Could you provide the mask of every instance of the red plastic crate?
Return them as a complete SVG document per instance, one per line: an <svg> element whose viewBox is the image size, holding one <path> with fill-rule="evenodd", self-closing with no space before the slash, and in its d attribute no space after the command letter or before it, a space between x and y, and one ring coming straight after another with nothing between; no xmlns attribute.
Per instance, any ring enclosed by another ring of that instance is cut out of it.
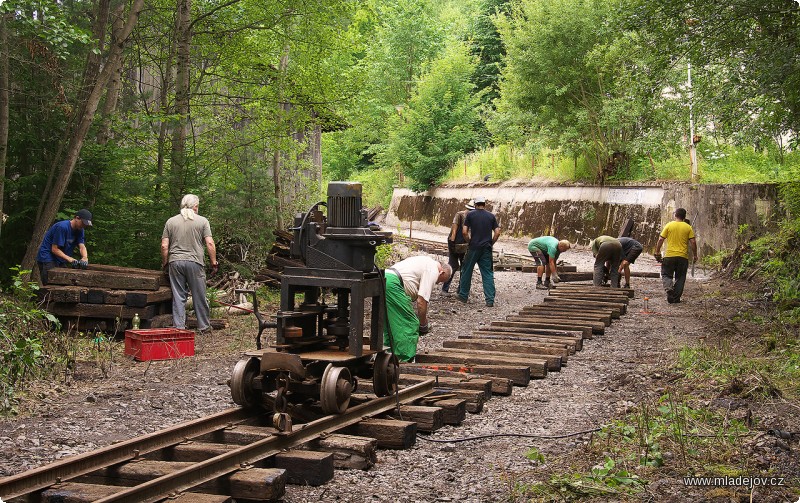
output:
<svg viewBox="0 0 800 503"><path fill-rule="evenodd" d="M125 354L132 357L138 361L161 360L177 359L195 355L194 339L195 335L193 331L174 328L164 328L162 329L141 329L125 331Z"/></svg>

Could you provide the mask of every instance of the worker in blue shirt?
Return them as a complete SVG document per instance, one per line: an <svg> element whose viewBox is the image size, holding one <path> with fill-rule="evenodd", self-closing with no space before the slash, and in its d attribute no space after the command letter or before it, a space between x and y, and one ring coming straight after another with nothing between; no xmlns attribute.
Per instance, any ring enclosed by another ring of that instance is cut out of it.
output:
<svg viewBox="0 0 800 503"><path fill-rule="evenodd" d="M36 259L39 268L42 284L48 284L48 271L56 267L66 266L85 269L88 267L88 254L85 244L85 238L84 229L92 226L92 213L86 209L80 209L71 220L63 220L56 223L47 231L38 252ZM81 259L76 259L72 256L76 245L80 254Z"/></svg>

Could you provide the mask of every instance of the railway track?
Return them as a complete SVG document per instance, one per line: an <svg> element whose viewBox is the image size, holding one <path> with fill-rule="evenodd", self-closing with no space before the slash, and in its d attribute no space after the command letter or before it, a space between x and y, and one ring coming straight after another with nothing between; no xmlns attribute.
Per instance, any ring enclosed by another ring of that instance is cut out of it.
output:
<svg viewBox="0 0 800 503"><path fill-rule="evenodd" d="M288 411L296 424L284 433L274 428L272 414L236 408L60 461L0 480L0 497L5 501L138 502L165 501L219 502L235 500L274 501L282 498L287 483L321 485L333 478L334 468L369 468L375 461L375 448L405 449L414 446L417 432L432 432L446 425L459 425L468 413L480 413L490 397L511 395L514 387L527 386L531 379L545 379L549 372L560 371L583 347L583 341L604 334L607 327L626 313L633 290L600 288L583 285L560 285L539 303L444 342L441 350L420 352L415 363L400 365L398 396L375 398L369 382L361 382L349 408L341 415L323 416L318 409L296 408Z"/></svg>
<svg viewBox="0 0 800 503"><path fill-rule="evenodd" d="M397 396L370 399L348 409L340 415L327 416L297 426L283 433L262 425L248 431L251 437L261 437L242 446L225 440L224 431L238 425L263 424L267 419L264 413L236 408L80 455L0 480L0 497L5 501L49 501L152 502L183 497L188 501L226 501L210 495L229 492L230 498L267 501L280 499L287 479L286 470L273 468L257 468L264 460L394 409L397 401L404 402L420 399L433 392L433 380L429 379L399 391ZM217 454L199 461L192 458L203 457L203 453ZM216 436L224 441L215 443L208 443Z"/></svg>

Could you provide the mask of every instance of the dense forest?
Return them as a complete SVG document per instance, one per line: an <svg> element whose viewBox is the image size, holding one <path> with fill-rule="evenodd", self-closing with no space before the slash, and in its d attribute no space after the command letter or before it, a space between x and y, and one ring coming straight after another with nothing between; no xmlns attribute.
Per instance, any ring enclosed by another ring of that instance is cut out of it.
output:
<svg viewBox="0 0 800 503"><path fill-rule="evenodd" d="M800 4L796 0L688 1L550 0L104 0L5 0L0 6L0 275L7 280L14 265L29 270L44 233L53 222L85 206L94 212L95 226L88 234L91 261L143 267L158 267L158 243L165 219L177 212L180 197L188 191L200 195L200 212L210 216L224 268L257 269L276 227L284 227L294 213L319 198L326 179L363 180L368 202L381 202L398 182L419 191L452 177L452 166L491 152L515 152L529 166L543 155L571 166L568 176L593 181L690 177L686 159L695 146L707 170L696 177L699 182L798 180L797 135L800 122ZM494 166L498 178L515 176L515 170Z"/></svg>

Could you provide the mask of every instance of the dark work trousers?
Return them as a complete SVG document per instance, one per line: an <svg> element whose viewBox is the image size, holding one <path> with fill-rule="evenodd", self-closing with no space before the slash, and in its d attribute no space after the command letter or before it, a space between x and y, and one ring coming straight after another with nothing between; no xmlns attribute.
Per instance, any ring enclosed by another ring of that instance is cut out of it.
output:
<svg viewBox="0 0 800 503"><path fill-rule="evenodd" d="M43 285L47 285L49 283L48 272L53 269L60 266L57 262L37 262L40 274L40 278Z"/></svg>
<svg viewBox="0 0 800 503"><path fill-rule="evenodd" d="M176 328L184 329L186 325L186 303L190 291L192 295L194 308L199 330L203 331L210 328L210 309L206 294L206 277L204 266L196 262L184 260L169 262L169 279L173 296L172 305L173 323Z"/></svg>
<svg viewBox="0 0 800 503"><path fill-rule="evenodd" d="M689 262L687 258L681 257L663 257L661 267L661 275L663 287L667 292L667 299L669 303L676 303L680 301L684 287L688 269Z"/></svg>
<svg viewBox="0 0 800 503"><path fill-rule="evenodd" d="M620 288L620 280L619 267L622 257L622 247L618 240L602 243L599 247L594 266L593 279L594 286L599 286L604 283L605 269L605 263L608 262L609 274L612 288Z"/></svg>
<svg viewBox="0 0 800 503"><path fill-rule="evenodd" d="M477 263L481 276L485 300L487 304L493 304L495 297L495 284L493 274L493 263L492 246L475 249L469 249L465 256L462 265L458 291L457 295L465 301L468 299L469 295L474 267Z"/></svg>
<svg viewBox="0 0 800 503"><path fill-rule="evenodd" d="M452 269L453 273L450 277L442 286L442 290L445 292L449 292L449 288L455 274L455 272L459 271L463 263L465 254L463 253L460 254L455 252L455 243L449 240L447 241L448 249L448 263Z"/></svg>

